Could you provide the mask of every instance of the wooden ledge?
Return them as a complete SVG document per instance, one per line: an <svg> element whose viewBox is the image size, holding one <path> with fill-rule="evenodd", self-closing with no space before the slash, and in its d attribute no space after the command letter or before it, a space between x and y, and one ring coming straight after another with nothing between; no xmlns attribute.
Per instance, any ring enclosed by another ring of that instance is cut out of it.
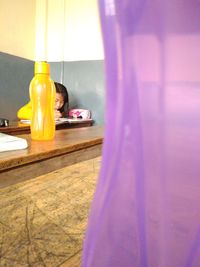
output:
<svg viewBox="0 0 200 267"><path fill-rule="evenodd" d="M91 126L93 127L88 127L72 129L68 129L56 131L55 139L51 141L32 141L29 134L19 136L25 138L30 146L27 149L0 153L0 187L6 185L8 180L13 180L12 183L36 177L36 176L47 173L66 166L101 155L101 151L103 140L103 128L99 126Z"/></svg>
<svg viewBox="0 0 200 267"><path fill-rule="evenodd" d="M0 132L3 133L12 135L16 135L29 134L30 132L30 125L22 123L19 121L11 121L8 127L0 127ZM75 128L88 127L93 125L93 121L82 120L84 121L74 122L72 123L68 122L64 122L56 125L56 130L72 128Z"/></svg>

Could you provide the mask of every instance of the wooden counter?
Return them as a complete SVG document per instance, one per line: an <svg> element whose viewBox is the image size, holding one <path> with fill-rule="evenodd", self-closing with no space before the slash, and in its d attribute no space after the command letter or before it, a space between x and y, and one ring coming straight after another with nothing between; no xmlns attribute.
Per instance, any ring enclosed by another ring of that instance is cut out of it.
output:
<svg viewBox="0 0 200 267"><path fill-rule="evenodd" d="M103 128L99 126L91 126L93 127L88 127L72 129L67 129L56 131L55 139L51 141L31 141L30 134L20 135L21 138L25 138L28 142L29 146L28 149L5 152L0 152L0 187L4 187L8 185L36 177L38 176L78 162L96 157L101 155L101 151L103 140Z"/></svg>
<svg viewBox="0 0 200 267"><path fill-rule="evenodd" d="M30 133L30 125L23 123L22 123L18 121L11 121L8 127L0 127L0 132L12 135L17 135L26 134ZM88 127L93 125L93 121L85 120L77 122L69 123L71 122L64 122L55 126L57 130L62 129L75 128Z"/></svg>

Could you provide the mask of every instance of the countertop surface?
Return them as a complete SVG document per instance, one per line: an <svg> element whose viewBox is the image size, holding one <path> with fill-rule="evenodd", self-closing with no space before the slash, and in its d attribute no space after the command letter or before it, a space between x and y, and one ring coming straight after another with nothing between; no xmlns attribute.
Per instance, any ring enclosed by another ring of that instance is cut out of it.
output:
<svg viewBox="0 0 200 267"><path fill-rule="evenodd" d="M31 140L30 134L20 135L19 137L26 139L28 143L28 147L27 149L4 152L0 152L0 171L17 166L49 158L78 150L104 143L103 142L103 127L99 126L94 126L90 127L87 127L71 129L65 129L56 131L55 138L51 141L35 141Z"/></svg>

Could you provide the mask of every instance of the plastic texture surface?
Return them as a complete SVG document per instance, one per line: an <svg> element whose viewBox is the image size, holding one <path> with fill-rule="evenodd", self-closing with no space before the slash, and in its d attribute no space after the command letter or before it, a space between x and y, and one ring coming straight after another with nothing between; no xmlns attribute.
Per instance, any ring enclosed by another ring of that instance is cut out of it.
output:
<svg viewBox="0 0 200 267"><path fill-rule="evenodd" d="M31 114L31 137L33 140L44 141L52 140L55 135L55 124L54 113L55 93L56 95L55 85L50 76L47 70L49 69L48 63L43 64L36 62L35 64L35 68L37 71L34 76L30 83L29 89L30 93L30 97L32 109ZM38 73L40 69L42 73Z"/></svg>
<svg viewBox="0 0 200 267"><path fill-rule="evenodd" d="M200 267L200 108L200 2L195 0L175 0L171 1L155 0L148 1L140 0L101 0L99 5L104 44L105 58L106 88L106 118L102 165L91 209L84 246L82 267Z"/></svg>

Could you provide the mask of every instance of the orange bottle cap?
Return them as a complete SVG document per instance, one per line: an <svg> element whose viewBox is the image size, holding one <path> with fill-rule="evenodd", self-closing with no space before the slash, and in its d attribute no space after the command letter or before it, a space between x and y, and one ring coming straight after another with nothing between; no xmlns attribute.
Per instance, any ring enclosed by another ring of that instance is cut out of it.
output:
<svg viewBox="0 0 200 267"><path fill-rule="evenodd" d="M46 74L50 74L50 66L47 62L41 61L37 62L35 62L34 70L35 74L40 73Z"/></svg>

